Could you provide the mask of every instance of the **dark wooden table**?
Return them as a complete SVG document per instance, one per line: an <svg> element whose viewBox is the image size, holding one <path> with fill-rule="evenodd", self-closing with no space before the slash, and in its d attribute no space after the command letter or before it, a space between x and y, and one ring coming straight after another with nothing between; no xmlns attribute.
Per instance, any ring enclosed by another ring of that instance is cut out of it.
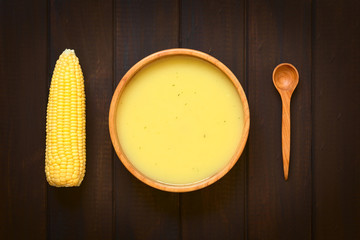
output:
<svg viewBox="0 0 360 240"><path fill-rule="evenodd" d="M0 0L0 239L360 239L360 34L360 1L312 0L291 1L271 0L208 1L204 0L153 1L141 0L94 0L88 1L66 0L38 0L30 1ZM239 79L248 97L251 119L249 138L244 152L235 167L220 181L202 190L179 194L159 191L140 182L127 171L114 153L108 130L108 109L114 89L127 70L140 59L156 51L176 47L192 48L211 54L229 67ZM74 48L80 60L85 78L87 102L87 170L84 182L79 188L52 188L45 181L44 165L46 108L49 85L55 62L65 48ZM290 174L287 183L283 179L281 148L281 100L272 83L272 70L280 62L291 62L300 72L300 82L292 98L292 132Z"/></svg>

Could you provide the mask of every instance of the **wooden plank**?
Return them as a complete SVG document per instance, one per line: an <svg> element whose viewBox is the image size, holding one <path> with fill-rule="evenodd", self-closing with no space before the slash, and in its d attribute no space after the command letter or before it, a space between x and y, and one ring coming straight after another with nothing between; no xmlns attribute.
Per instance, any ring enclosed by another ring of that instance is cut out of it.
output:
<svg viewBox="0 0 360 240"><path fill-rule="evenodd" d="M358 149L360 145L360 113L359 100L360 84L359 80L360 70L360 20L358 14L360 10L360 1L328 1L320 0L315 2L314 9L313 63L313 214L313 239L360 239L360 154Z"/></svg>
<svg viewBox="0 0 360 240"><path fill-rule="evenodd" d="M45 147L45 128L47 73L47 23L47 1L0 1L0 107L1 111L0 124L0 190L1 194L0 203L0 239L46 239L46 183L44 171Z"/></svg>
<svg viewBox="0 0 360 240"><path fill-rule="evenodd" d="M179 239L179 194L164 192L152 188L139 181L127 171L116 155L115 160L115 184L114 188L115 200L115 235L116 239ZM174 1L150 1L146 0L136 1L128 1L115 1L116 48L115 65L116 86L126 72L138 61L144 57L159 50L176 47L178 46L178 4Z"/></svg>
<svg viewBox="0 0 360 240"><path fill-rule="evenodd" d="M86 174L82 185L78 188L60 188L48 187L48 199L49 225L48 230L50 239L111 239L113 235L113 197L112 193L113 179L113 159L111 143L108 131L108 109L110 104L113 88L113 4L111 0L101 1L50 1L50 68L52 73L57 59L64 49L69 48L74 49L82 67L85 80L86 104L86 121L87 136L86 143L87 153Z"/></svg>
<svg viewBox="0 0 360 240"><path fill-rule="evenodd" d="M224 63L238 78L245 90L246 83L245 80L245 1L197 1L183 0L181 8L181 39L182 47L196 49L207 53L215 57ZM244 152L237 163L230 172L219 181L204 189L189 193L181 194L181 201L182 233L183 239L240 239L246 237L245 214L246 184L246 150Z"/></svg>
<svg viewBox="0 0 360 240"><path fill-rule="evenodd" d="M311 239L311 233L311 78L311 1L307 0L299 1L263 1L249 1L248 13L248 88L251 119L251 127L249 139L248 190L248 239ZM272 82L272 71L281 62L290 62L298 69L300 76L299 84L293 95L291 106L291 145L289 177L288 181L284 181L281 144L281 99Z"/></svg>

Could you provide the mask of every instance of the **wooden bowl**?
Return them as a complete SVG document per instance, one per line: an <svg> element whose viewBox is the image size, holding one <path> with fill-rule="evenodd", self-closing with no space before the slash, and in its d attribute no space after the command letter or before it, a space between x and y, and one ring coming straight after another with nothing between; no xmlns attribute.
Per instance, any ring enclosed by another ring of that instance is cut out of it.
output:
<svg viewBox="0 0 360 240"><path fill-rule="evenodd" d="M239 158L245 146L247 139L249 130L250 122L249 108L246 96L239 82L233 73L223 64L212 56L199 51L188 49L170 49L157 52L143 59L134 65L122 78L115 91L111 102L109 114L109 129L112 143L117 154L125 167L138 179L148 185L164 191L175 192L187 192L197 190L205 187L215 182L224 176L235 164ZM236 149L236 152L228 162L226 166L213 175L203 180L188 184L171 184L162 182L149 178L137 169L133 165L124 152L122 148L122 144L119 140L117 133L116 117L119 100L125 88L135 74L145 66L159 59L170 56L175 56L178 55L182 55L189 56L204 60L209 63L210 63L224 73L234 86L240 98L243 110L244 122L244 127Z"/></svg>

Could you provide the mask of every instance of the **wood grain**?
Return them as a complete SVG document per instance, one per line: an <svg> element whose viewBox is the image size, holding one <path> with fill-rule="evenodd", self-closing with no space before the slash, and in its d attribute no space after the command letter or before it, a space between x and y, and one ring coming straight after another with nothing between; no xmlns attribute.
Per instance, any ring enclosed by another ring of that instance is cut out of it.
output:
<svg viewBox="0 0 360 240"><path fill-rule="evenodd" d="M360 11L360 1L328 1L318 0L314 4L313 65L313 171L313 239L360 239L360 155L359 151L360 141L360 103L359 99L360 85L359 77L360 73L360 19L357 15Z"/></svg>
<svg viewBox="0 0 360 240"><path fill-rule="evenodd" d="M225 64L237 77L244 89L246 89L245 72L245 1L193 1L183 0L181 8L181 47L191 48L205 52L213 56ZM245 209L246 185L245 170L246 172L246 149L236 164L229 173L217 182L210 186L201 190L195 192L187 193L181 195L181 213L182 239L238 239L245 238L246 234Z"/></svg>
<svg viewBox="0 0 360 240"><path fill-rule="evenodd" d="M248 13L248 88L251 119L251 127L249 139L248 192L248 206L247 210L248 222L248 239L311 239L311 126L305 123L311 122L311 7L310 1L298 1L294 2L280 1L249 1ZM281 148L281 101L271 79L273 69L281 62L287 62L292 64L298 69L301 79L297 88L293 95L291 109L292 122L291 131L291 146L292 156L288 181L284 181Z"/></svg>
<svg viewBox="0 0 360 240"><path fill-rule="evenodd" d="M86 141L87 157L85 178L80 187L76 188L60 188L48 187L48 212L49 216L48 239L111 239L113 235L113 204L112 149L108 131L107 116L113 88L113 6L111 0L102 1L98 0L84 3L77 1L51 1L50 8L50 67L52 73L56 60L63 50L67 48L74 49L79 60L84 76L86 100L86 128L87 132Z"/></svg>
<svg viewBox="0 0 360 240"><path fill-rule="evenodd" d="M178 26L179 14L178 3L174 1L150 1L146 0L136 1L118 1L115 2L115 43L116 47L115 52L115 79L114 86L116 86L124 75L136 62L149 55L160 50L176 47L178 46ZM137 179L127 171L115 154L114 164L115 182L114 188L115 200L115 239L179 239L180 226L179 211L179 194L173 193L163 192L146 185Z"/></svg>
<svg viewBox="0 0 360 240"><path fill-rule="evenodd" d="M45 156L45 130L47 73L46 75L47 51L47 5L45 1L26 1L19 4L19 1L0 1L0 108L1 112L0 125L0 239L46 239L46 185L44 168Z"/></svg>

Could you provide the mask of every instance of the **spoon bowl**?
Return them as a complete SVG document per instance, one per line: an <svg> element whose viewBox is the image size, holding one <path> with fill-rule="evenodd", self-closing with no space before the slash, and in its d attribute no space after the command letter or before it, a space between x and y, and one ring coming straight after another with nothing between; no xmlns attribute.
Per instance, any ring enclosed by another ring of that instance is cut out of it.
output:
<svg viewBox="0 0 360 240"><path fill-rule="evenodd" d="M283 165L284 177L287 181L289 172L290 152L290 134L291 130L290 125L290 102L292 94L298 84L299 80L299 75L297 69L292 65L288 63L282 63L275 68L273 72L273 82L281 97L282 103L282 145Z"/></svg>
<svg viewBox="0 0 360 240"><path fill-rule="evenodd" d="M278 91L289 91L293 92L297 85L298 85L299 79L299 75L297 69L292 65L288 63L282 63L284 64L280 64L274 69L273 76L273 80L274 84Z"/></svg>

